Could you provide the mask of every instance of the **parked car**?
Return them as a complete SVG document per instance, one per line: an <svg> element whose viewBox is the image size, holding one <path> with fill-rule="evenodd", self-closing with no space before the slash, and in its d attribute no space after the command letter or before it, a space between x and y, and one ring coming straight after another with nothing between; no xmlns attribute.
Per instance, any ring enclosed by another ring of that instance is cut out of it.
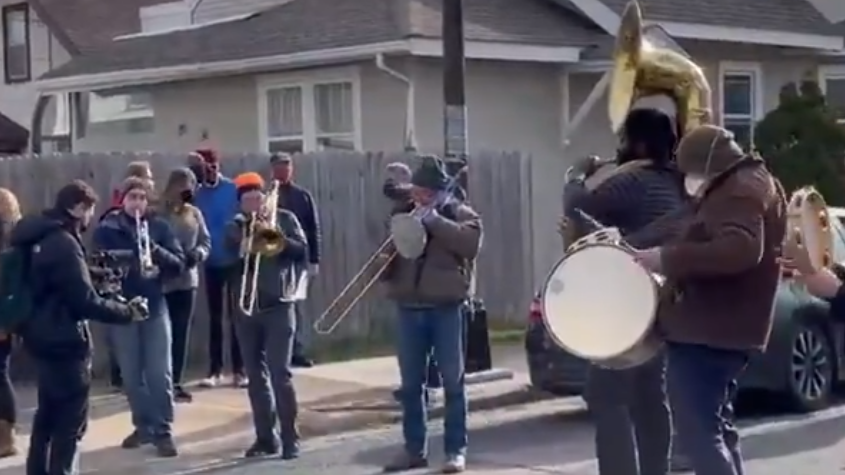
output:
<svg viewBox="0 0 845 475"><path fill-rule="evenodd" d="M805 412L814 411L829 405L834 387L845 378L845 322L835 321L828 317L828 303L808 294L802 286L786 276L777 290L775 306L775 321L767 351L752 359L740 383L741 390L758 389L785 395L792 409ZM584 387L587 362L567 352L552 341L545 327L539 295L537 295L529 308L525 345L531 383L538 389L558 395L580 395ZM839 219L832 220L834 259L839 262L845 261L845 229L843 225L845 210L832 210Z"/></svg>

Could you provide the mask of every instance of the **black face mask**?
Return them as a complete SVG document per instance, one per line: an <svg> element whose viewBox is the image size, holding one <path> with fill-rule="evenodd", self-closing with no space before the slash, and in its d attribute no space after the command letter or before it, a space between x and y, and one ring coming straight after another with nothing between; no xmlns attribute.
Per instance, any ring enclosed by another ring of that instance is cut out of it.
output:
<svg viewBox="0 0 845 475"><path fill-rule="evenodd" d="M187 190L183 190L180 194L180 199L185 203L192 203L194 199L195 194L193 189L185 189Z"/></svg>

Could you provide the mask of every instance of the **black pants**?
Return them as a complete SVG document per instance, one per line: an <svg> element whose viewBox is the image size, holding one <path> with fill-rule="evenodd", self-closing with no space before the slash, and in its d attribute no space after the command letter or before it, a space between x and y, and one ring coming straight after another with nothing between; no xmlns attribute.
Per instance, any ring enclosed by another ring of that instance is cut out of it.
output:
<svg viewBox="0 0 845 475"><path fill-rule="evenodd" d="M173 382L174 386L181 386L189 348L191 324L195 307L196 289L170 291L165 296L172 327L171 355L172 359Z"/></svg>
<svg viewBox="0 0 845 475"><path fill-rule="evenodd" d="M595 443L600 475L664 475L668 472L672 429L666 387L666 359L661 356L639 367L619 371L605 369L595 366L589 368L585 399L595 426Z"/></svg>
<svg viewBox="0 0 845 475"><path fill-rule="evenodd" d="M78 471L78 445L87 430L91 376L90 360L73 360L43 359L35 358L37 373L38 404L33 420L26 466L26 475L75 475Z"/></svg>
<svg viewBox="0 0 845 475"><path fill-rule="evenodd" d="M232 271L232 267L205 267L205 288L208 301L208 308L210 323L208 348L210 365L209 370L209 375L219 375L223 372L224 362L223 350L224 342L224 321L228 321L230 340L230 353L234 374L243 374L243 363L236 333L231 318L234 313L234 302L230 295L237 295L228 288L231 284L230 276ZM224 308L228 318L224 320Z"/></svg>
<svg viewBox="0 0 845 475"><path fill-rule="evenodd" d="M16 409L16 399L9 373L11 352L13 347L13 343L12 337L9 337L0 342L0 420L5 421L13 425L16 423L17 410Z"/></svg>
<svg viewBox="0 0 845 475"><path fill-rule="evenodd" d="M114 387L119 388L123 386L123 382L121 373L119 365L116 358L112 344L108 342L109 375L110 379L110 384Z"/></svg>

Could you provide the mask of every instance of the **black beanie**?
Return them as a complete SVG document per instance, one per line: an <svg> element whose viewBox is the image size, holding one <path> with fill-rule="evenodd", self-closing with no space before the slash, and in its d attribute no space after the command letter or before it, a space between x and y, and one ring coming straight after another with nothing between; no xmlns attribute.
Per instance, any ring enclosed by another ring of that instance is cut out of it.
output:
<svg viewBox="0 0 845 475"><path fill-rule="evenodd" d="M628 145L637 144L643 144L650 159L660 163L671 161L678 140L673 122L669 115L660 110L652 108L643 108L630 111L623 125L622 131Z"/></svg>
<svg viewBox="0 0 845 475"><path fill-rule="evenodd" d="M438 191L442 191L449 187L449 177L446 171L444 162L438 157L431 155L421 156L422 162L420 165L413 173L411 179L412 184L419 187Z"/></svg>

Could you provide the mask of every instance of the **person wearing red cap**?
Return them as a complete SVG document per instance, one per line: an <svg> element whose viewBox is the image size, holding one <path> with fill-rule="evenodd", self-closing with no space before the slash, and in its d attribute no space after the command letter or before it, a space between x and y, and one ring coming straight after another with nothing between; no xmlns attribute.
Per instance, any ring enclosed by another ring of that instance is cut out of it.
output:
<svg viewBox="0 0 845 475"><path fill-rule="evenodd" d="M222 381L224 366L224 314L231 318L234 311L234 302L227 296L235 293L236 289L230 286L229 279L238 256L224 245L226 227L238 211L237 189L235 183L220 172L220 158L218 153L211 149L200 149L189 154L187 166L194 172L199 184L194 197L194 204L202 213L211 238L211 249L203 267L205 290L208 305L209 325L208 356L210 365L206 379L200 382L201 387L211 388L218 386ZM229 345L233 376L233 384L238 387L246 387L247 382L244 372L237 336L230 320Z"/></svg>
<svg viewBox="0 0 845 475"><path fill-rule="evenodd" d="M240 254L239 267L232 280L235 289L247 288L242 305L248 308L251 300L255 305L248 314L238 304L234 320L248 380L248 393L253 416L256 440L245 452L246 457L271 455L279 453L281 440L281 457L286 460L296 458L299 452L299 437L296 422L298 408L296 395L292 381L291 364L296 326L295 304L304 298L307 291L308 247L305 233L294 213L284 209L265 209L264 181L258 173L245 173L234 179L241 210L227 227L227 248ZM250 249L243 249L245 234L253 224L252 220L266 221L275 212L276 229L283 237L283 243L277 252L257 255ZM256 266L258 266L256 281L252 281ZM278 420L279 436L274 432Z"/></svg>

